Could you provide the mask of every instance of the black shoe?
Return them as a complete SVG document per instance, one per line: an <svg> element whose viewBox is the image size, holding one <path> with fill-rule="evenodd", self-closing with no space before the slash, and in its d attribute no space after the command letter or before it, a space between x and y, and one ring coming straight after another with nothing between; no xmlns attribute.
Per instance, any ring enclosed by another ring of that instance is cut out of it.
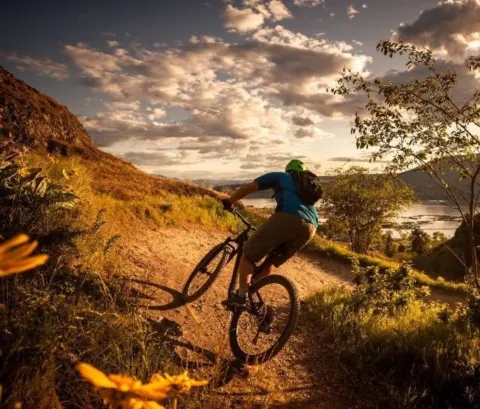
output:
<svg viewBox="0 0 480 409"><path fill-rule="evenodd" d="M226 300L222 302L222 305L226 306L228 310L232 311L245 310L247 307L247 300L246 296L240 296L237 292L230 294L229 298Z"/></svg>

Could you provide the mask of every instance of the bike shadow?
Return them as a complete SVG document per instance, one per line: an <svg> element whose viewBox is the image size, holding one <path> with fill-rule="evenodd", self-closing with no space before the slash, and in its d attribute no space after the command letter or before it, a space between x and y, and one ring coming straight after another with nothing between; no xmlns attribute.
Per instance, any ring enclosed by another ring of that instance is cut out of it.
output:
<svg viewBox="0 0 480 409"><path fill-rule="evenodd" d="M236 376L245 376L245 365L236 358L225 358L210 350L196 345L189 341L183 338L183 331L180 324L163 316L159 321L152 318L146 318L155 334L158 342L160 342L165 350L165 353L174 364L181 367L198 369L203 368L211 368L213 374L209 384L215 387L220 387L226 385ZM139 307L153 311L166 311L175 309L186 305L180 292L167 286L146 280L128 278L129 282L140 285L140 289L134 287L130 289L132 297L156 302L155 305L147 304L140 304ZM158 301L165 298L166 293L171 299L164 304L159 305ZM195 358L187 358L186 355L193 355ZM185 354L186 350L191 354Z"/></svg>
<svg viewBox="0 0 480 409"><path fill-rule="evenodd" d="M186 304L180 292L167 286L149 281L137 279L128 279L129 282L141 285L143 288L140 290L134 287L130 290L133 297L154 301L157 303L159 299L163 299L165 294L170 295L170 300L166 304L158 305L140 304L138 308L142 308L155 311L166 311L178 308ZM145 287L149 289L145 293Z"/></svg>
<svg viewBox="0 0 480 409"><path fill-rule="evenodd" d="M216 388L223 386L229 383L234 377L244 375L245 368L242 362L234 358L228 359L220 356L216 353L208 349L198 346L187 340L183 339L183 331L181 327L177 322L164 318L159 321L149 318L147 318L157 338L166 350L165 353L175 365L186 368L198 369L201 368L211 368L213 374L209 384ZM195 358L189 358L185 356L185 350L194 354Z"/></svg>

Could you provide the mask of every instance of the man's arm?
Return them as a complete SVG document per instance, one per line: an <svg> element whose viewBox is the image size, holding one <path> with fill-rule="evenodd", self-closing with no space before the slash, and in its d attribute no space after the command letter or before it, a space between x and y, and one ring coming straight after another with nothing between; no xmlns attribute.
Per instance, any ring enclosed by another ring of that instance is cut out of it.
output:
<svg viewBox="0 0 480 409"><path fill-rule="evenodd" d="M259 190L259 186L257 182L253 182L249 183L242 186L233 193L229 199L232 205L242 199L248 195L253 193Z"/></svg>
<svg viewBox="0 0 480 409"><path fill-rule="evenodd" d="M282 172L272 172L263 175L259 177L252 182L244 185L234 192L229 199L222 200L225 209L230 210L232 205L240 200L246 196L257 191L261 190L265 190L270 188L274 189L278 182L279 176L283 174Z"/></svg>

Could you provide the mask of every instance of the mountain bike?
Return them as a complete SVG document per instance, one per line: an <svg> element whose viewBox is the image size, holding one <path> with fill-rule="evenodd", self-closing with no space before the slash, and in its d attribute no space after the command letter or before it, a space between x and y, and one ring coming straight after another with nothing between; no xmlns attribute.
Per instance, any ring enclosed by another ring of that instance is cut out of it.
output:
<svg viewBox="0 0 480 409"><path fill-rule="evenodd" d="M240 310L234 310L231 319L229 329L229 343L234 356L240 361L248 365L264 363L278 354L288 341L297 323L300 309L300 301L296 287L290 280L283 276L274 274L259 278L260 271L270 264L274 264L277 257L284 257L281 246L272 250L261 264L255 267L247 298L247 308ZM205 255L194 269L183 288L182 295L183 300L187 303L197 300L211 287L225 266L236 257L232 275L228 289L227 298L235 291L238 279L238 270L243 247L249 236L256 228L243 217L236 209L230 211L245 224L246 228L238 234L229 237L223 242L215 246Z"/></svg>

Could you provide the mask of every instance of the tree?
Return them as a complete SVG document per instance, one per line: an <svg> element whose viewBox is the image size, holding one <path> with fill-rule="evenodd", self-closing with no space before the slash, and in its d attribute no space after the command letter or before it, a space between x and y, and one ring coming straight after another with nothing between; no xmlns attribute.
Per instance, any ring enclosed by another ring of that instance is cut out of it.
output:
<svg viewBox="0 0 480 409"><path fill-rule="evenodd" d="M448 197L458 210L468 231L468 257L471 261L469 270L478 293L480 289L480 275L479 264L475 248L475 214L477 210L480 193L479 186L480 164L480 140L477 134L480 123L480 91L475 88L469 98L455 98L453 92L457 83L458 74L452 70L440 71L431 51L406 44L383 41L378 44L377 49L389 56L407 54L407 68L427 72L426 78L395 83L378 78L367 78L359 74L344 70L343 74L333 92L342 95L363 95L366 99L365 110L357 111L352 131L356 135L357 149L374 149L371 158L372 162L384 157L391 160L386 170L393 173L410 169L420 169L427 172L434 183L443 188ZM446 172L455 172L466 188L457 188L448 184L445 177ZM466 68L471 71L480 68L480 57L470 57L466 62ZM463 209L466 203L469 210Z"/></svg>
<svg viewBox="0 0 480 409"><path fill-rule="evenodd" d="M392 235L390 231L388 231L385 236L385 251L384 249L385 254L389 257L393 257L393 256L395 253L394 243Z"/></svg>
<svg viewBox="0 0 480 409"><path fill-rule="evenodd" d="M448 240L447 236L442 232L440 232L436 231L438 232L434 232L432 236L432 247L436 247L439 246L444 243Z"/></svg>
<svg viewBox="0 0 480 409"><path fill-rule="evenodd" d="M411 231L409 239L411 244L411 251L412 251L418 254L422 254L426 253L429 249L431 245L431 239L429 235L425 232L419 228L416 228Z"/></svg>
<svg viewBox="0 0 480 409"><path fill-rule="evenodd" d="M328 218L344 225L348 235L352 249L357 252L366 253L370 246L375 234L379 232L383 224L389 221L405 208L410 205L414 197L411 189L390 175L381 174L373 175L368 173L367 169L360 167L354 166L346 169L335 169L333 178L325 184L324 194L323 209Z"/></svg>

